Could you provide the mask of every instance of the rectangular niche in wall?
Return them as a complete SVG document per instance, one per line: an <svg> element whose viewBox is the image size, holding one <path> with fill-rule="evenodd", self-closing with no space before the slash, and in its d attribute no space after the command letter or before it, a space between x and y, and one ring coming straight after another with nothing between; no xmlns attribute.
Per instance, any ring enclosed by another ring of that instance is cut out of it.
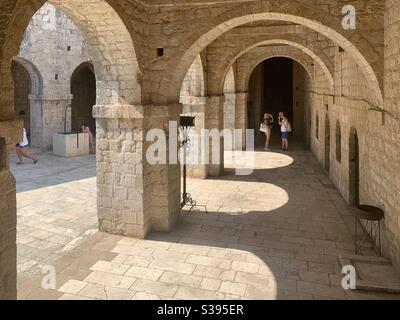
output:
<svg viewBox="0 0 400 320"><path fill-rule="evenodd" d="M0 137L0 171L5 170L6 168L6 142L5 138Z"/></svg>

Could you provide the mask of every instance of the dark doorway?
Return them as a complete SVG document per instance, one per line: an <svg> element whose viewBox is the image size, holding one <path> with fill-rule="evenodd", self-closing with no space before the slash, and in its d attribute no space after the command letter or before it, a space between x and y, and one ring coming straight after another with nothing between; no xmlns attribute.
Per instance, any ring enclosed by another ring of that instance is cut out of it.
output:
<svg viewBox="0 0 400 320"><path fill-rule="evenodd" d="M303 135L304 147L306 149L310 149L311 143L311 130L312 124L311 113L311 109L309 105L310 104L306 104L304 108L304 124L303 122L304 130L304 137Z"/></svg>
<svg viewBox="0 0 400 320"><path fill-rule="evenodd" d="M71 92L73 96L72 104L71 125L72 131L81 131L82 124L89 127L93 134L96 132L96 124L92 114L93 107L96 103L96 81L92 65L88 63L84 63L75 70L71 79Z"/></svg>
<svg viewBox="0 0 400 320"><path fill-rule="evenodd" d="M17 117L23 118L24 122L24 127L26 130L29 137L30 135L30 103L29 96L31 93L31 79L29 74L27 70L17 61L13 60L12 63L11 69L14 82L14 110Z"/></svg>
<svg viewBox="0 0 400 320"><path fill-rule="evenodd" d="M263 114L267 112L271 114L276 118L279 112L284 112L289 121L293 124L293 60L286 58L272 58L264 62L264 97Z"/></svg>
<svg viewBox="0 0 400 320"><path fill-rule="evenodd" d="M278 124L278 116L279 112L284 112L286 116L292 124L294 129L295 125L294 122L294 92L293 88L294 84L294 63L292 59L278 57L266 60L259 64L252 72L249 82L249 92L248 115L249 129L254 129L256 134L255 137L255 146L260 147L265 145L265 135L260 132L259 129L265 113L269 113L273 115L275 120L275 124L272 130L272 139L271 143L274 145L280 145L280 128Z"/></svg>
<svg viewBox="0 0 400 320"><path fill-rule="evenodd" d="M360 163L359 146L359 142L358 135L356 129L352 128L350 132L349 151L349 201L351 205L356 205L356 206L360 204L359 189L360 191Z"/></svg>
<svg viewBox="0 0 400 320"><path fill-rule="evenodd" d="M331 144L330 125L330 121L328 115L326 115L325 122L325 161L324 166L325 170L329 172L330 168L330 156Z"/></svg>

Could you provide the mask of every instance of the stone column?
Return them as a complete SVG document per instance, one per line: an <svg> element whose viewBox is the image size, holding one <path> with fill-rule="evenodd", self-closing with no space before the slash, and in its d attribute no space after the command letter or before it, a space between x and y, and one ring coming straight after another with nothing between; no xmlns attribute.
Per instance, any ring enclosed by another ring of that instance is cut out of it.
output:
<svg viewBox="0 0 400 320"><path fill-rule="evenodd" d="M209 130L211 134L213 130L215 133L219 132L219 139L213 139L210 135L209 144L209 153L208 158L209 162L208 169L208 175L212 177L217 177L223 174L224 170L224 145L223 130L224 106L225 96L210 96L207 100L205 111L205 128Z"/></svg>
<svg viewBox="0 0 400 320"><path fill-rule="evenodd" d="M224 135L224 149L230 151L234 148L234 141L235 125L236 103L236 93L225 93L224 112L224 130L226 131Z"/></svg>
<svg viewBox="0 0 400 320"><path fill-rule="evenodd" d="M179 164L157 163L151 163L146 155L148 150L152 143L145 140L150 129L158 128L166 133L166 143L169 139L169 120L177 121L180 113L180 106L147 106L95 106L93 114L97 121L97 172L99 229L105 232L140 238L145 238L150 230L169 231L177 220L180 210L180 171ZM165 150L159 149L161 155L164 150L167 154L166 162L170 158L168 153L177 153L176 149L169 150L167 145Z"/></svg>
<svg viewBox="0 0 400 320"><path fill-rule="evenodd" d="M4 121L0 121L0 300L15 300L17 297L17 259L16 236L17 217L16 200L16 181L9 169L9 156L10 152L15 152L15 144L21 140L23 124L23 120L8 120Z"/></svg>
<svg viewBox="0 0 400 320"><path fill-rule="evenodd" d="M29 95L30 107L30 125L31 123L30 130L31 135L30 138L30 146L37 148L42 148L43 135L42 130L43 132L43 127L42 104L42 100L40 96L34 95Z"/></svg>
<svg viewBox="0 0 400 320"><path fill-rule="evenodd" d="M161 129L166 135L166 149L167 163L153 164L146 159L144 168L145 196L145 206L146 212L151 212L151 230L166 232L171 231L178 219L181 210L180 206L181 194L181 169L178 160L178 135L179 117L182 112L182 104L175 104L166 106L145 106L145 125L147 132L152 129L156 128ZM144 145L147 153L153 142L146 142Z"/></svg>
<svg viewBox="0 0 400 320"><path fill-rule="evenodd" d="M71 130L71 109L72 95L63 96L51 95L29 95L31 113L31 146L40 148L43 151L49 151L52 147L52 138L54 133L67 131L67 132Z"/></svg>
<svg viewBox="0 0 400 320"><path fill-rule="evenodd" d="M247 116L248 93L236 93L235 96L236 103L235 106L235 129L240 130L242 130L242 141L239 140L241 139L235 139L235 150L245 150L246 148L246 132L248 124L247 123L248 114Z"/></svg>

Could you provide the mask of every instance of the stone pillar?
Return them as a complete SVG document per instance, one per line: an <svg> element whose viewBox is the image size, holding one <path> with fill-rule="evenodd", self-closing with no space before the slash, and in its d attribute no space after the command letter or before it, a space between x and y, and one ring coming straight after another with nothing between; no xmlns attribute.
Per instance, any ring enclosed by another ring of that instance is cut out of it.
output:
<svg viewBox="0 0 400 320"><path fill-rule="evenodd" d="M209 153L208 158L209 162L208 169L208 175L212 177L217 177L223 174L224 170L224 143L223 130L224 106L225 96L210 96L207 100L205 111L205 128L211 131L219 132L220 136L218 140L210 137L209 142Z"/></svg>
<svg viewBox="0 0 400 320"><path fill-rule="evenodd" d="M206 97L197 97L191 96L183 101L183 114L187 116L195 116L195 127L191 131L190 138L191 140L190 147L188 150L188 159L192 159L192 163L189 162L187 168L187 173L188 177L193 178L202 179L206 179L208 175L207 165L201 161L201 152L204 151L204 146L202 143L201 139L203 131L205 128L205 113Z"/></svg>
<svg viewBox="0 0 400 320"><path fill-rule="evenodd" d="M140 238L145 238L150 230L163 231L170 231L177 220L180 210L180 169L179 164L158 163L154 164L148 161L146 154L153 142L146 142L146 136L150 129L160 129L167 134L166 139L168 144L169 136L169 120L177 121L181 109L180 105L172 106L147 106L95 106L93 115L97 120L97 172L99 229L105 232ZM167 157L165 161L169 161L169 152L177 152L177 149L169 151L167 144Z"/></svg>
<svg viewBox="0 0 400 320"><path fill-rule="evenodd" d="M15 144L21 141L23 122L22 120L10 120L8 121L0 121L0 300L11 300L17 298L17 259L16 236L17 217L16 202L16 181L9 169L9 153L15 151Z"/></svg>
<svg viewBox="0 0 400 320"><path fill-rule="evenodd" d="M148 133L150 129L158 128L165 132L167 145L166 147L167 163L162 163L154 165L145 160L144 172L145 190L145 206L146 212L151 212L151 229L157 231L168 232L173 228L177 221L181 210L180 206L181 194L181 169L178 160L178 135L179 117L182 112L182 104L175 104L167 106L145 106L145 126ZM144 145L147 153L153 142L146 142Z"/></svg>
<svg viewBox="0 0 400 320"><path fill-rule="evenodd" d="M248 117L247 110L248 98L248 94L246 93L236 93L235 96L236 103L235 106L235 129L240 130L242 130L242 141L235 139L235 150L245 150L246 148L246 132L248 124L247 125Z"/></svg>
<svg viewBox="0 0 400 320"><path fill-rule="evenodd" d="M227 150L232 151L234 144L235 121L236 107L236 94L234 93L225 93L224 96L225 96L224 109L224 129L226 132L224 135L224 149Z"/></svg>
<svg viewBox="0 0 400 320"><path fill-rule="evenodd" d="M43 151L47 151L52 149L52 138L54 133L67 131L67 132L71 130L71 109L72 95L68 95L63 97L52 95L29 95L31 113L30 111L31 119L31 146L39 148Z"/></svg>

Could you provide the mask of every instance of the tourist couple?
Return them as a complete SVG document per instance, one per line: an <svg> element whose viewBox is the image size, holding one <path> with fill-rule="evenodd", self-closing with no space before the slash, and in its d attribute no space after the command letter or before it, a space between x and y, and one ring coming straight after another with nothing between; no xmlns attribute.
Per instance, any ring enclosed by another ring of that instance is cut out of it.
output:
<svg viewBox="0 0 400 320"><path fill-rule="evenodd" d="M288 147L289 143L288 144L289 133L292 131L290 122L288 120L283 112L280 112L278 116L279 125L281 130L282 146L282 150L284 151L288 151ZM267 113L264 116L264 117L263 121L261 125L261 131L265 133L266 137L265 150L268 151L270 150L269 145L270 147L270 142L273 124L274 124L274 118L271 114Z"/></svg>

